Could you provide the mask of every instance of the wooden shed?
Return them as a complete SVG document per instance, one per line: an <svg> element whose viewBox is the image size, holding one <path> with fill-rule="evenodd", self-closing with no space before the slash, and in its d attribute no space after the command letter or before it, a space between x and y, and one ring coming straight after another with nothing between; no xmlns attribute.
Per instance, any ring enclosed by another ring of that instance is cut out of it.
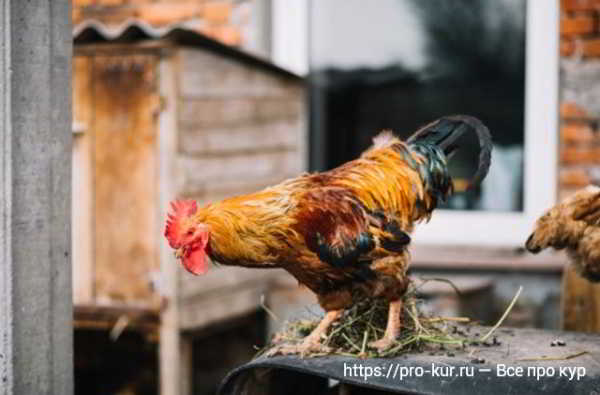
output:
<svg viewBox="0 0 600 395"><path fill-rule="evenodd" d="M191 345L187 335L218 322L225 321L259 309L260 301L275 273L221 267L202 277L193 277L181 270L162 235L168 202L178 197L193 198L203 203L262 188L299 173L306 168L306 116L303 79L263 60L215 42L195 32L179 28L156 29L135 20L113 30L93 21L77 27L74 32L73 89L74 114L73 179L73 260L75 318L76 328L108 328L116 337L125 327L139 329L160 339L161 394L190 393L189 366L191 359Z"/></svg>

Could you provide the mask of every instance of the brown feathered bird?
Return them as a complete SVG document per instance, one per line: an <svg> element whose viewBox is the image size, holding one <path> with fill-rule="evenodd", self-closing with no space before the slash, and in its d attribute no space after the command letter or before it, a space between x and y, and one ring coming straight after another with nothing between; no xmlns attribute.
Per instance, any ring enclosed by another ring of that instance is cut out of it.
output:
<svg viewBox="0 0 600 395"><path fill-rule="evenodd" d="M415 222L429 219L433 210L453 192L452 182L447 166L447 158L457 147L456 140L467 131L477 133L481 149L478 168L470 184L478 184L488 171L491 154L491 138L488 130L478 119L467 116L448 116L432 122L419 130L404 142L393 136L391 132L383 132L374 139L374 145L359 158L332 170L321 173L302 175L255 193L231 198L198 209L194 201L174 201L167 223L165 235L186 269L194 274L203 274L207 269L206 256L222 264L256 268L283 268L315 293L327 314L314 331L297 347L290 351L304 352L323 349L320 339L332 322L339 318L344 310L362 298L383 298L390 303L388 323L384 336L370 346L382 349L390 346L400 331L401 299L408 285L406 273L409 262L407 247Z"/></svg>
<svg viewBox="0 0 600 395"><path fill-rule="evenodd" d="M537 220L534 231L527 240L525 245L527 250L533 253L537 253L548 247L566 250L578 273L590 281L595 282L600 282L600 187L590 185L569 197L549 210Z"/></svg>

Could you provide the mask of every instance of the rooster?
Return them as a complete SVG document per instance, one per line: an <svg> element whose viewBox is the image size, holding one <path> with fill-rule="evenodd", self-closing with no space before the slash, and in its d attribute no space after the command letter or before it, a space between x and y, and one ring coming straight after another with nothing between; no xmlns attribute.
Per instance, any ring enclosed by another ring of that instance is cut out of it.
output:
<svg viewBox="0 0 600 395"><path fill-rule="evenodd" d="M429 219L433 210L454 191L446 160L458 147L454 142L467 131L477 133L480 145L479 163L470 185L478 184L487 174L490 163L492 144L488 129L475 117L456 115L441 118L421 128L404 142L387 130L374 138L374 144L357 159L327 172L301 175L255 193L231 198L199 208L193 200L173 201L166 225L165 236L186 270L199 276L207 271L207 257L222 264L256 268L283 268L317 295L318 301L326 313L322 321L299 345L286 351L304 354L311 351L328 351L320 341L330 325L340 317L345 309L363 298L383 298L389 302L388 322L383 337L371 343L371 347L382 350L391 346L399 333L401 323L402 297L408 286L407 269L410 259L407 247L411 239L409 235L416 222Z"/></svg>
<svg viewBox="0 0 600 395"><path fill-rule="evenodd" d="M525 245L527 250L533 253L538 253L544 249L550 247L557 249L566 249L569 256L577 272L585 278L592 282L600 282L600 187L590 185L569 197L549 210L537 220L534 230L527 240Z"/></svg>

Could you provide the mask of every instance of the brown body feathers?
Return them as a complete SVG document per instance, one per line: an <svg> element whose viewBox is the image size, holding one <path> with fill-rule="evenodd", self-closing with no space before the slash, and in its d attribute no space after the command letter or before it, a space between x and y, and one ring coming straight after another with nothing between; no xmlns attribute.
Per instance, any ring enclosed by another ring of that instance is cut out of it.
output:
<svg viewBox="0 0 600 395"><path fill-rule="evenodd" d="M574 194L552 208L537 220L534 231L529 237L526 243L526 247L530 252L537 253L546 248L551 247L558 249L566 249L578 273L592 282L600 282L600 187L594 186L588 186Z"/></svg>

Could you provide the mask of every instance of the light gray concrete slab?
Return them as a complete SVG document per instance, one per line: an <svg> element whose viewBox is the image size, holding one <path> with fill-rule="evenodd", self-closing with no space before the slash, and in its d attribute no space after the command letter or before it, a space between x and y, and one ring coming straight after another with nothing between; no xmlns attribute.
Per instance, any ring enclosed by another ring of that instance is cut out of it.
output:
<svg viewBox="0 0 600 395"><path fill-rule="evenodd" d="M70 239L71 167L71 64L72 44L69 0L37 1L0 0L0 277L0 394L73 394L72 313Z"/></svg>

